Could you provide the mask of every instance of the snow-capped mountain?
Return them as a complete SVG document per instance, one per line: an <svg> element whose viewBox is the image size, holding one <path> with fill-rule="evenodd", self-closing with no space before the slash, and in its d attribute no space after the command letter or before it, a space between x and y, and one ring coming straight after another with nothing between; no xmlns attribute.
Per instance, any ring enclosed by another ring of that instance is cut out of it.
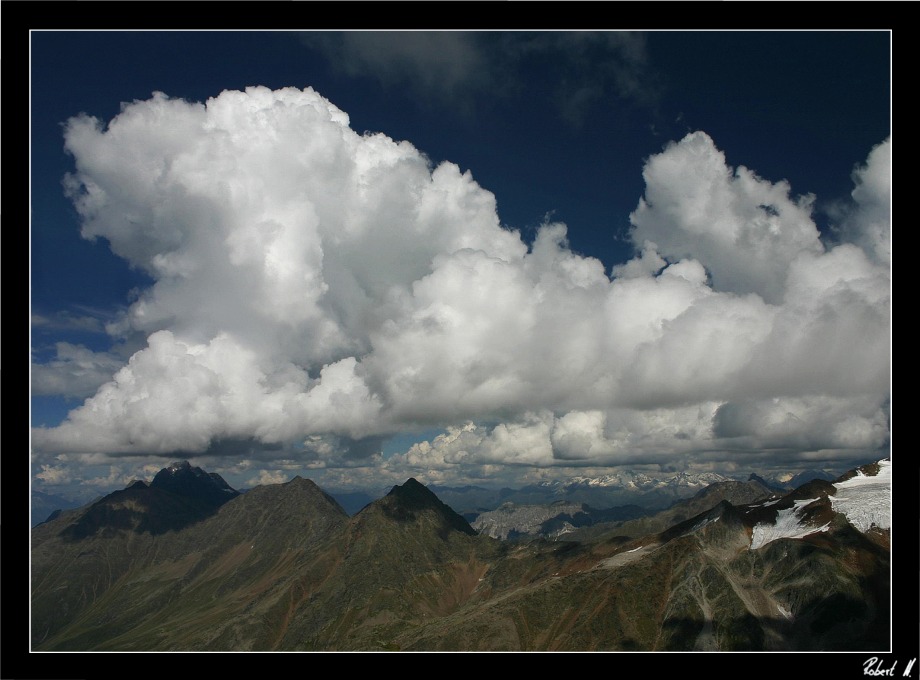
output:
<svg viewBox="0 0 920 680"><path fill-rule="evenodd" d="M891 460L882 460L877 463L877 469L857 469L856 475L834 484L837 491L830 499L833 509L845 515L851 524L862 531L867 533L873 526L883 531L891 528Z"/></svg>
<svg viewBox="0 0 920 680"><path fill-rule="evenodd" d="M507 495L505 499L518 503L542 503L563 500L574 503L586 503L598 509L633 504L652 510L663 509L677 501L691 497L699 491L716 482L730 481L728 477L716 473L706 472L698 473L680 472L662 476L655 476L642 472L627 470L619 471L597 477L576 477L560 481L544 482L524 488L513 494Z"/></svg>
<svg viewBox="0 0 920 680"><path fill-rule="evenodd" d="M799 539L829 530L835 522L841 523L837 516L842 515L849 524L864 534L871 531L888 532L891 524L891 460L881 460L876 463L860 467L832 483L815 479L784 496L746 507L746 513L759 520L753 525L750 549L754 551L780 538Z"/></svg>
<svg viewBox="0 0 920 680"><path fill-rule="evenodd" d="M615 488L643 492L666 488L686 488L701 489L713 483L731 479L720 474L708 472L698 473L681 472L665 477L653 477L645 473L626 470L597 477L576 477L554 484L559 487L565 489L572 489L578 487L592 487Z"/></svg>
<svg viewBox="0 0 920 680"><path fill-rule="evenodd" d="M807 506L820 500L819 498L792 501L794 502L792 507L779 510L773 523L765 522L760 522L753 527L750 549L755 550L775 540L782 538L802 538L813 533L827 531L830 525L829 521L819 527L804 520L803 514Z"/></svg>

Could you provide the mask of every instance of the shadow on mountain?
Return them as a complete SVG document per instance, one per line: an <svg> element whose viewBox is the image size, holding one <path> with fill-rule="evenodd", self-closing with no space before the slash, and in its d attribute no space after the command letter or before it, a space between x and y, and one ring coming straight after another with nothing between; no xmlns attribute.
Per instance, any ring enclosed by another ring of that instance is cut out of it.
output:
<svg viewBox="0 0 920 680"><path fill-rule="evenodd" d="M874 610L866 601L840 593L835 593L825 598L817 598L805 604L794 617L756 617L751 614L706 620L701 616L668 618L662 623L659 649L669 651L812 651L817 649L828 651L877 652L887 650L890 644L890 629L887 605Z"/></svg>
<svg viewBox="0 0 920 680"><path fill-rule="evenodd" d="M204 472L201 468L193 467L185 460L160 471L149 485L142 481L136 481L123 490L116 491L95 502L74 522L61 531L62 539L79 540L92 536L110 537L123 530L156 535L179 530L212 516L223 504L240 495L217 474Z"/></svg>
<svg viewBox="0 0 920 680"><path fill-rule="evenodd" d="M428 511L434 513L439 519L438 536L446 541L451 531L458 531L471 536L478 535L465 519L454 511L426 487L413 478L409 478L402 486L396 485L384 498L377 502L386 516L400 523L414 522L419 514Z"/></svg>
<svg viewBox="0 0 920 680"><path fill-rule="evenodd" d="M192 524L199 522L216 513L221 504L216 504L212 501L187 497L157 489L132 487L114 492L93 504L79 519L62 530L60 535L65 539L78 540L97 535L108 538L122 530L157 535L180 530Z"/></svg>
<svg viewBox="0 0 920 680"><path fill-rule="evenodd" d="M780 502L739 507L724 499L694 515L638 537L605 534L591 541L539 537L514 542L478 535L465 520L413 478L351 517L312 481L298 477L285 484L260 486L240 496L218 477L176 462L147 484L139 481L33 531L31 620L33 644L43 650L333 651L399 649L414 651L816 651L880 651L891 644L891 580L889 531L860 531L825 498L811 501L817 485L805 491L799 518L815 531L804 536L774 538L751 550L754 526L775 518Z"/></svg>
<svg viewBox="0 0 920 680"><path fill-rule="evenodd" d="M662 625L659 649L665 651L764 651L765 630L772 627L772 622L761 620L748 613L741 616L736 616L710 621L694 617L679 617L666 619Z"/></svg>

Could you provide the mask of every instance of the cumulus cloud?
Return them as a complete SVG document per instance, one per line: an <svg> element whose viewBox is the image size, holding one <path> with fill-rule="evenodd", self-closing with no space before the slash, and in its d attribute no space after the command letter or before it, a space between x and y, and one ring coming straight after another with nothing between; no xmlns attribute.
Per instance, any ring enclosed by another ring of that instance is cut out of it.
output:
<svg viewBox="0 0 920 680"><path fill-rule="evenodd" d="M557 466L572 469L627 465L653 465L669 470L677 462L700 464L732 462L740 457L750 459L763 458L763 452L791 463L799 452L809 451L836 462L857 459L886 445L888 434L887 404L881 399L868 397L847 399L820 396L702 403L676 408L571 411L558 416L550 412L527 414L518 421L490 427L471 423L449 429L432 440L416 443L404 454L395 455L387 461L387 468L407 473L433 475L437 478L459 478L459 472L486 465Z"/></svg>
<svg viewBox="0 0 920 680"><path fill-rule="evenodd" d="M114 460L110 457L93 454L62 454L48 458L50 462L42 462L33 455L33 465L41 470L34 474L35 479L44 489L53 489L53 493L63 493L74 498L80 498L85 501L116 488L123 488L138 479L151 480L163 466L137 460Z"/></svg>
<svg viewBox="0 0 920 680"><path fill-rule="evenodd" d="M101 489L105 489L125 487L139 477L137 475L126 473L122 466L116 465L110 465L108 469L108 473L92 478L82 479L80 484Z"/></svg>
<svg viewBox="0 0 920 680"><path fill-rule="evenodd" d="M744 166L733 169L726 164L724 155L704 132L695 132L649 159L642 174L646 182L645 195L631 217L635 242L651 241L659 245L659 253L666 258L695 257L711 273L713 286L719 290L737 293L756 293L770 303L781 302L788 264L800 253L820 254L823 249L811 213L814 196L791 197L788 182L771 183Z"/></svg>
<svg viewBox="0 0 920 680"><path fill-rule="evenodd" d="M848 210L844 208L846 217L840 226L843 239L858 244L876 263L891 266L891 223L890 218L891 196L891 142L889 138L872 149L865 164L857 167L853 173L853 179L856 186L852 192L853 204Z"/></svg>
<svg viewBox="0 0 920 680"><path fill-rule="evenodd" d="M49 485L60 485L68 483L72 480L72 470L68 467L62 465L56 466L48 464L40 464L41 471L34 474L36 478Z"/></svg>
<svg viewBox="0 0 920 680"><path fill-rule="evenodd" d="M87 238L104 238L115 253L154 278L121 318L120 332L144 334L147 342L58 427L33 429L33 446L38 453L188 454L263 461L268 479L290 468L269 464L269 459L293 459L305 466L342 465L394 470L492 469L496 466L610 465L668 461L692 455L704 462L771 447L854 455L885 444L890 360L890 270L876 245L883 241L884 157L877 149L856 177L862 239L825 248L810 215L812 197L793 197L786 182L771 183L745 168L731 169L709 136L696 132L647 159L646 191L632 217L637 256L606 275L603 262L571 252L563 223L545 223L530 244L500 223L494 196L448 161L435 167L408 142L351 131L348 116L313 90L252 88L193 103L158 95L129 104L108 124L82 115L67 122L65 140L76 166L67 183ZM379 457L381 441L399 431L445 427L444 434L385 461Z"/></svg>

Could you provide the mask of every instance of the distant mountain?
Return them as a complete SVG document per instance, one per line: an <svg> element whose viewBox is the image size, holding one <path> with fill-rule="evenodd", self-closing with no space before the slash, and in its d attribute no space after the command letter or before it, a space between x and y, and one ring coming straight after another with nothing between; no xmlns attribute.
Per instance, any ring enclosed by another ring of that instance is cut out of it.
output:
<svg viewBox="0 0 920 680"><path fill-rule="evenodd" d="M784 485L790 489L796 488L812 480L817 479L828 481L832 481L838 476L823 470L806 470L795 475Z"/></svg>
<svg viewBox="0 0 920 680"><path fill-rule="evenodd" d="M471 524L474 529L481 534L502 540L540 537L557 539L561 537L567 537L579 528L607 522L627 520L643 516L647 511L635 505L597 510L585 504L578 504L565 501L556 501L550 504L536 505L517 505L511 502L506 502L494 510L479 514Z"/></svg>
<svg viewBox="0 0 920 680"><path fill-rule="evenodd" d="M634 536L660 531L716 505L724 499L737 506L787 491L752 474L747 482L728 480L714 482L697 491L692 497L675 502L670 508L656 512L634 505L597 510L586 504L559 500L550 503L520 505L507 501L494 510L481 513L470 523L476 530L486 535L503 540L538 537L582 541L602 534ZM673 483L690 487L687 478L677 476Z"/></svg>
<svg viewBox="0 0 920 680"><path fill-rule="evenodd" d="M795 488L797 484L788 484L784 485L768 481L755 473L752 473L747 480L750 482L755 482L775 492L785 492ZM801 483L804 483L812 478L810 476L808 479L804 479Z"/></svg>
<svg viewBox="0 0 920 680"><path fill-rule="evenodd" d="M52 513L58 512L79 507L85 503L58 496L60 495L49 494L40 490L33 489L31 495L31 524L33 527L47 520Z"/></svg>
<svg viewBox="0 0 920 680"><path fill-rule="evenodd" d="M329 493L342 507L350 515L354 515L359 511L379 497L362 491L329 491Z"/></svg>
<svg viewBox="0 0 920 680"><path fill-rule="evenodd" d="M503 504L494 510L481 513L471 525L480 534L504 540L526 536L531 537L538 536L555 537L577 526L583 526L591 523L583 505L562 501L557 501L551 504L539 505L519 505L509 502ZM552 520L556 520L557 527L547 533L544 526Z"/></svg>
<svg viewBox="0 0 920 680"><path fill-rule="evenodd" d="M577 504L585 504L597 509L634 505L653 510L663 509L682 499L689 497L712 483L730 479L715 473L676 473L664 478L655 478L643 473L624 470L599 477L579 477L558 481L546 481L516 489L505 488L494 490L473 486L458 487L432 486L432 491L459 513L472 520L480 513L494 510L504 503L512 503L516 505L544 505L559 501Z"/></svg>
<svg viewBox="0 0 920 680"><path fill-rule="evenodd" d="M702 513L724 501L734 505L741 505L765 498L775 497L776 492L758 481L743 482L732 480L726 480L713 483L698 491L694 496L675 503L670 507L656 513L620 522L598 523L590 527L573 532L565 538L572 540L585 540L598 537L610 538L616 536L635 537L663 531L669 527Z"/></svg>
<svg viewBox="0 0 920 680"><path fill-rule="evenodd" d="M461 515L474 517L482 512L495 509L516 492L513 488L489 489L472 485L455 487L432 484L427 487L441 499Z"/></svg>
<svg viewBox="0 0 920 680"><path fill-rule="evenodd" d="M66 512L32 530L32 647L35 651L62 650L816 650L879 651L887 648L890 631L890 462L881 461L833 482L815 480L786 494L774 494L755 481L716 483L650 519L645 532L630 522L578 542L565 540L500 541L480 534L428 489L411 478L351 516L312 481L300 478L234 495L195 521L160 531L152 518L184 514L191 501L214 497L213 492L184 482L220 482L180 466L163 476L167 483L135 484L96 503ZM171 477L192 474L177 485Z"/></svg>

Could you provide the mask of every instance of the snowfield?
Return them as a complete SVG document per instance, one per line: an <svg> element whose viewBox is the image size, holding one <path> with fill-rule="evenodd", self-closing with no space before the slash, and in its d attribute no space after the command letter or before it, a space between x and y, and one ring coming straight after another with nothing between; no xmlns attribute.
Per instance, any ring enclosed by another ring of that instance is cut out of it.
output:
<svg viewBox="0 0 920 680"><path fill-rule="evenodd" d="M867 476L861 473L845 482L835 484L837 491L835 495L830 497L833 509L845 515L848 521L855 527L864 532L874 525L882 529L890 529L891 519L891 461L879 461L880 470L876 476Z"/></svg>
<svg viewBox="0 0 920 680"><path fill-rule="evenodd" d="M883 529L889 529L891 517L891 462L883 460L877 462L880 468L877 475L868 476L859 471L855 477L843 482L835 484L836 494L828 497L834 511L843 514L852 525L861 531L866 532L873 526ZM759 523L753 529L750 549L754 550L780 538L802 538L813 533L828 530L829 524L819 528L802 524L800 515L802 508L817 499L795 501L794 507L778 512L775 524Z"/></svg>
<svg viewBox="0 0 920 680"><path fill-rule="evenodd" d="M753 528L751 545L748 549L755 550L775 540L782 538L802 538L811 534L828 530L829 524L819 527L802 524L800 514L805 506L819 499L810 499L795 501L793 507L778 511L775 524L759 523Z"/></svg>

